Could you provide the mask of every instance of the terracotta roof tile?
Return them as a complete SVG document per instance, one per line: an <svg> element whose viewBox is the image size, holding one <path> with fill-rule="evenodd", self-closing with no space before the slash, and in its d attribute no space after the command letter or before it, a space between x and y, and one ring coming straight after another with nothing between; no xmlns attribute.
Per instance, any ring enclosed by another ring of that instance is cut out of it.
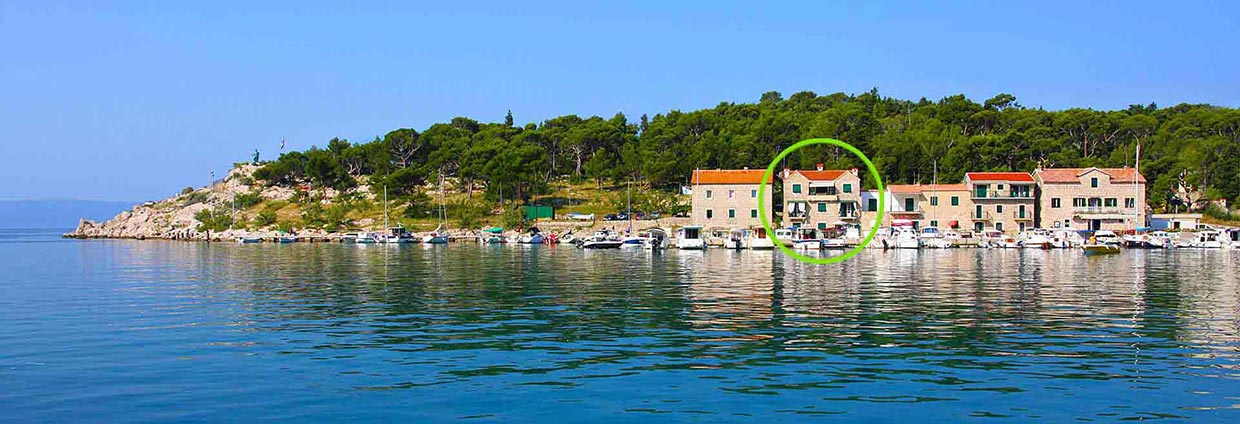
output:
<svg viewBox="0 0 1240 424"><path fill-rule="evenodd" d="M695 170L692 175L691 184L759 184L766 170Z"/></svg>
<svg viewBox="0 0 1240 424"><path fill-rule="evenodd" d="M1017 172L970 172L965 175L970 181L996 181L1019 182L1035 182L1029 173Z"/></svg>
<svg viewBox="0 0 1240 424"><path fill-rule="evenodd" d="M1119 183L1130 183L1134 182L1134 175L1138 183L1145 183L1146 179L1133 168L1051 168L1047 169L1040 169L1036 171L1044 183L1078 183L1081 175L1092 169L1096 169L1105 173L1111 176L1112 182Z"/></svg>
<svg viewBox="0 0 1240 424"><path fill-rule="evenodd" d="M809 180L814 181L829 181L837 179L849 171L841 170L795 170L791 172L802 174L802 175Z"/></svg>

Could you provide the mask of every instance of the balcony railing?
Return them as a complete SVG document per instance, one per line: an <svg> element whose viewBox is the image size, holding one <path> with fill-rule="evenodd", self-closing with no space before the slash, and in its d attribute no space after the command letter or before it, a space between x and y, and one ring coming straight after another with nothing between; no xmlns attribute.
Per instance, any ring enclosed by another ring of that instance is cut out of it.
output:
<svg viewBox="0 0 1240 424"><path fill-rule="evenodd" d="M1123 208L1115 206L1088 206L1086 207L1075 207L1074 210L1077 214L1134 214L1134 208Z"/></svg>
<svg viewBox="0 0 1240 424"><path fill-rule="evenodd" d="M989 212L983 212L979 214L975 211L970 213L971 219L983 221L990 221L994 219L992 214Z"/></svg>
<svg viewBox="0 0 1240 424"><path fill-rule="evenodd" d="M972 191L972 199L1032 199L1033 197L1032 192L983 192Z"/></svg>
<svg viewBox="0 0 1240 424"><path fill-rule="evenodd" d="M839 217L845 219L855 219L859 218L859 212L855 210L850 211L842 211L839 213Z"/></svg>

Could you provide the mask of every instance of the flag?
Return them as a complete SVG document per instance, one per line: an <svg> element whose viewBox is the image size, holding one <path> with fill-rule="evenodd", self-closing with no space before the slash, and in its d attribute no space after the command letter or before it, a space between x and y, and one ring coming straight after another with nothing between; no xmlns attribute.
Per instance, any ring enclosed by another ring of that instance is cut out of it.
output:
<svg viewBox="0 0 1240 424"><path fill-rule="evenodd" d="M280 147L281 151L283 151L285 147L285 140L282 136L281 142L281 146Z"/></svg>

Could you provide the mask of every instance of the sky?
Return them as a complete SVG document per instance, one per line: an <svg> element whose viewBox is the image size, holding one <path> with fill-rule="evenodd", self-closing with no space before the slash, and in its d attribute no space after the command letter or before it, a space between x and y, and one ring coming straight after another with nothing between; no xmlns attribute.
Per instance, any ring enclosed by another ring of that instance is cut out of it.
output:
<svg viewBox="0 0 1240 424"><path fill-rule="evenodd" d="M762 92L860 93L874 88L887 97L934 100L960 93L980 102L998 93L1012 93L1027 107L1121 109L1133 104L1204 103L1240 107L1240 2L910 2L856 1L787 3L742 1L688 2L643 1L603 4L584 2L205 2L201 5L125 2L0 1L0 199L77 199L138 201L168 197L186 186L206 185L213 169L219 176L258 149L265 159L277 156L281 138L298 151L340 136L359 143L404 126L420 130L456 116L499 122L510 109L519 125L568 114L610 116L620 111L629 116L713 107L721 102L756 102Z"/></svg>

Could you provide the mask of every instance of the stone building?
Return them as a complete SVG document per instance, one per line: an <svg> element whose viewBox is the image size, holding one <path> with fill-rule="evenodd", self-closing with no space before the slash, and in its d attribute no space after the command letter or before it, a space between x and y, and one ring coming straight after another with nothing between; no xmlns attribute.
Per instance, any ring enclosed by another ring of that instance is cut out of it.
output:
<svg viewBox="0 0 1240 424"><path fill-rule="evenodd" d="M1036 222L1040 228L1059 228L1068 227L1080 230L1130 230L1136 227L1147 227L1145 178L1132 168L1091 168L1060 168L1038 169L1034 171L1033 177L1037 185L1038 216Z"/></svg>
<svg viewBox="0 0 1240 424"><path fill-rule="evenodd" d="M815 170L786 170L782 173L783 203L783 227L809 227L823 229L833 227L838 223L857 223L860 217L861 207L861 182L857 169L843 170L825 170L820 163Z"/></svg>
<svg viewBox="0 0 1240 424"><path fill-rule="evenodd" d="M964 184L899 184L886 186L888 193L885 200L887 213L883 220L888 226L897 220L910 220L916 228L930 226L946 229L969 230L971 221L970 214L972 204L968 187ZM876 209L876 205L870 204L864 209L868 211ZM866 201L876 203L875 199Z"/></svg>
<svg viewBox="0 0 1240 424"><path fill-rule="evenodd" d="M695 170L691 177L692 193L692 223L710 229L751 228L761 227L758 205L758 195L764 170ZM770 214L773 209L772 200L773 187L768 184L764 200L767 206L768 220L774 225L773 218Z"/></svg>
<svg viewBox="0 0 1240 424"><path fill-rule="evenodd" d="M970 216L973 231L978 232L990 229L998 230L1010 234L1034 227L1035 207L1035 181L1030 174L1022 172L970 172L965 175L964 183L968 189L973 210Z"/></svg>

